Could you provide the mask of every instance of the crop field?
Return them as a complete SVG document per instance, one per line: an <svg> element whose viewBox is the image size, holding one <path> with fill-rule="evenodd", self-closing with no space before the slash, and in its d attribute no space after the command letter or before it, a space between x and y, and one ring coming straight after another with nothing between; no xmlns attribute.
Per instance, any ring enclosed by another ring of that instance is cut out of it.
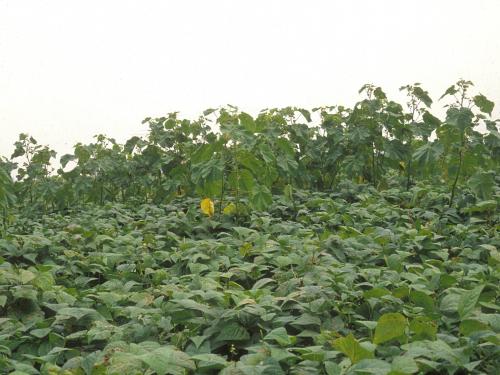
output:
<svg viewBox="0 0 500 375"><path fill-rule="evenodd" d="M173 374L270 375L278 374L379 375L444 374L498 374L500 370L500 140L499 121L491 118L493 103L475 90L471 82L461 80L447 90L440 102L447 106L444 120L430 113L432 100L419 84L401 87L409 100L402 105L389 100L381 89L367 84L360 92L364 97L352 108L340 107L268 109L253 117L233 107L206 110L197 120L181 119L174 113L162 118L147 118L148 137L133 137L123 144L101 134L93 144L76 144L73 153L56 158L56 152L22 133L10 158L0 158L0 374L100 375Z"/></svg>

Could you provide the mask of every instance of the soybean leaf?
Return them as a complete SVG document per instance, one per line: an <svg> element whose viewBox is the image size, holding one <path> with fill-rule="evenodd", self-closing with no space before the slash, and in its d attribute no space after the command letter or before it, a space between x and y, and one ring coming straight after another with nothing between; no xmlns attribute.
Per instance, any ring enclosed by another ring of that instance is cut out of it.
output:
<svg viewBox="0 0 500 375"><path fill-rule="evenodd" d="M407 325L407 321L405 317L399 313L387 313L382 315L378 321L375 329L375 333L373 341L376 345L402 336L405 334L405 330Z"/></svg>

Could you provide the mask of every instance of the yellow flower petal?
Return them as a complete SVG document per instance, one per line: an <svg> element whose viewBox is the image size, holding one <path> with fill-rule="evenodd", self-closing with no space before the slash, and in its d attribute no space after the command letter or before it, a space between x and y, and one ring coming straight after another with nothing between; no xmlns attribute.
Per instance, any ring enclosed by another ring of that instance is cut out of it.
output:
<svg viewBox="0 0 500 375"><path fill-rule="evenodd" d="M214 205L213 201L209 198L206 198L202 200L200 204L201 211L206 215L210 217L212 217L214 214Z"/></svg>

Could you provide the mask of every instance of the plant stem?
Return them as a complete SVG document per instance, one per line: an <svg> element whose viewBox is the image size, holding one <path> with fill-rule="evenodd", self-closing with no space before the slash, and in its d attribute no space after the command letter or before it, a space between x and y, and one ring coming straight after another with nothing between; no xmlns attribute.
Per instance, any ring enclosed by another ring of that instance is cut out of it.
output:
<svg viewBox="0 0 500 375"><path fill-rule="evenodd" d="M219 220L220 220L222 216L222 212L223 200L225 191L225 178L224 180L225 174L225 160L224 155L222 152L222 157L223 165L221 182L222 182L220 199L219 210Z"/></svg>
<svg viewBox="0 0 500 375"><path fill-rule="evenodd" d="M459 152L459 163L457 171L452 187L449 205L450 208L452 206L456 191L456 187L459 177L460 174L463 161L463 154L464 140L465 138L463 133L462 135L462 139L461 146Z"/></svg>

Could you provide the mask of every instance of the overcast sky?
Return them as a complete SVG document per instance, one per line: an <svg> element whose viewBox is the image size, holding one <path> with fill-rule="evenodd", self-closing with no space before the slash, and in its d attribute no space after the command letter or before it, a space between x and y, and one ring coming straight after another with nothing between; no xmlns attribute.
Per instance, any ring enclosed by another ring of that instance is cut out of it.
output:
<svg viewBox="0 0 500 375"><path fill-rule="evenodd" d="M90 142L95 134L104 133L124 142L129 136L146 134L146 126L140 124L143 118L179 110L187 117L197 116L204 109L229 103L253 113L262 108L293 105L308 107L337 104L352 105L358 98L357 90L367 81L382 86L391 98L400 99L398 90L401 85L420 81L436 101L447 87L461 78L473 80L478 90L496 103L495 115L500 114L500 0L363 0L322 1L232 0L136 1L0 0L0 155L10 156L19 132L29 132L43 144L49 144L61 154L70 151L77 141Z"/></svg>

